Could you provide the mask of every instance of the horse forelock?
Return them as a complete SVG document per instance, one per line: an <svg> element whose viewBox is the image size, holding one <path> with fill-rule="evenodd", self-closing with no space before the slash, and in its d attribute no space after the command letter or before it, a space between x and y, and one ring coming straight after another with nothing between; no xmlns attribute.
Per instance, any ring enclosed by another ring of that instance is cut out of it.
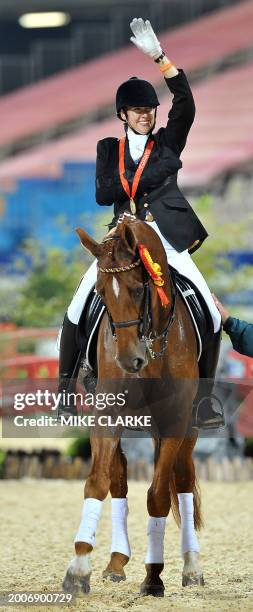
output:
<svg viewBox="0 0 253 612"><path fill-rule="evenodd" d="M143 245L147 248L154 260L161 264L164 271L167 267L167 258L161 241L155 230L146 223L129 214L126 214L121 216L117 224L105 237L101 245L102 251L98 261L98 266L102 273L102 277L99 283L106 284L109 275L102 272L108 272L112 273L115 268L115 273L125 270L127 272L126 266L131 266L140 259L139 250L139 246ZM138 268L136 268L136 273L138 272Z"/></svg>
<svg viewBox="0 0 253 612"><path fill-rule="evenodd" d="M159 260L165 257L165 261L167 261L163 246L159 237L153 228L146 223L136 218L135 216L125 212L119 219L116 226L108 232L102 244L103 250L99 259L99 265L104 268L109 266L129 264L138 254L138 247L141 243L149 250L154 257L157 256Z"/></svg>
<svg viewBox="0 0 253 612"><path fill-rule="evenodd" d="M150 251L152 255L162 259L167 262L167 260L163 245L159 236L153 228L149 224L142 221L131 215L126 215L121 221L118 227L118 232L123 242L127 236L126 231L128 227L130 231L135 240L135 254L138 255L138 247L141 243Z"/></svg>

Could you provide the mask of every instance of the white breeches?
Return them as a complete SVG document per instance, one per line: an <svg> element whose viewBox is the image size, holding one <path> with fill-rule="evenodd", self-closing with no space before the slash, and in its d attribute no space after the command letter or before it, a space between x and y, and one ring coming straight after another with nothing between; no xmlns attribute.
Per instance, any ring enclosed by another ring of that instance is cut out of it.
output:
<svg viewBox="0 0 253 612"><path fill-rule="evenodd" d="M210 291L203 277L196 266L187 250L178 253L162 235L155 221L149 223L159 236L164 247L167 257L167 261L179 272L191 280L196 285L206 302L213 320L214 332L219 331L221 324L221 316L215 304ZM95 259L82 279L76 292L70 304L67 312L69 320L74 324L78 324L85 302L92 288L96 282L97 274L97 263Z"/></svg>

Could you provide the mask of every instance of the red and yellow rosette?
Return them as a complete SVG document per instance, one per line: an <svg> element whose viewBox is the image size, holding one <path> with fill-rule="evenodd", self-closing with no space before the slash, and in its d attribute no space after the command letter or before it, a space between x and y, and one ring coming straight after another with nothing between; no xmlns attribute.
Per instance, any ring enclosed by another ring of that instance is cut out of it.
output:
<svg viewBox="0 0 253 612"><path fill-rule="evenodd" d="M169 299L166 294L162 288L164 284L164 280L161 278L163 274L161 267L158 263L153 262L152 258L147 248L142 243L138 246L140 257L148 273L156 286L157 292L161 301L162 306L165 307L169 305Z"/></svg>

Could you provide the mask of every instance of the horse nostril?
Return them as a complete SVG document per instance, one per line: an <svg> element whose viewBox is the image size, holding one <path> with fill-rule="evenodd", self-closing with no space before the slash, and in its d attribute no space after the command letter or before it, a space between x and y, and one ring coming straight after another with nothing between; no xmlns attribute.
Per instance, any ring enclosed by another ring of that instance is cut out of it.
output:
<svg viewBox="0 0 253 612"><path fill-rule="evenodd" d="M140 358L137 358L133 360L133 366L135 370L135 371L139 371L143 365L144 364L144 360Z"/></svg>

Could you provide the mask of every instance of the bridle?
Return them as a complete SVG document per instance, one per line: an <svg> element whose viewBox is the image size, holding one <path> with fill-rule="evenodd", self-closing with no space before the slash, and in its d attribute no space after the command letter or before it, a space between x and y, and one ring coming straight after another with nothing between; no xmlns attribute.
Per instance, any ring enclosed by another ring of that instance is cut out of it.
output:
<svg viewBox="0 0 253 612"><path fill-rule="evenodd" d="M138 326L138 333L140 341L144 343L152 359L162 356L166 349L168 342L168 333L175 317L176 295L176 286L172 277L172 304L165 328L161 334L157 335L153 331L153 329L151 295L149 280L149 276L145 268L143 266L144 276L144 281L143 285L144 291L143 310L138 319L114 322L107 306L106 306L113 338L117 342L116 329L127 328L136 325ZM126 272L142 265L140 258L127 265L118 267L104 268L98 266L98 270L103 273L109 274ZM108 237L103 240L102 244L111 241L119 240L120 236L117 235ZM156 340L161 342L161 347L159 351L153 351L153 344ZM112 252L108 252L107 255L112 254Z"/></svg>

